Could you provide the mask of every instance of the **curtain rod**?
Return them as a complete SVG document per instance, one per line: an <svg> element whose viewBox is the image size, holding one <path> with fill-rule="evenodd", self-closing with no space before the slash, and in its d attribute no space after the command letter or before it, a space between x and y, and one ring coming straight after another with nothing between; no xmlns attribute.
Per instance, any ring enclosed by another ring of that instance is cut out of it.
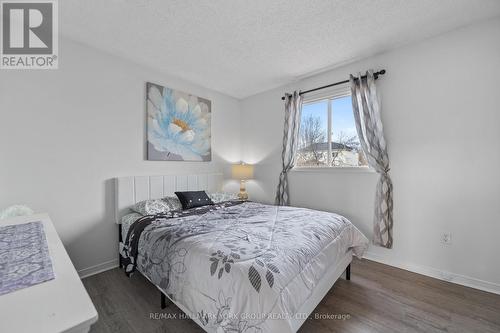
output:
<svg viewBox="0 0 500 333"><path fill-rule="evenodd" d="M331 87L342 84L348 83L350 81L348 80L343 80L345 81L341 81L327 85L312 89L304 91L300 91L299 94L299 95L303 95L307 93L313 92L319 90ZM374 73L374 78L377 79L379 75L383 75L387 72L385 71L387 70L383 69L379 71ZM366 78L366 75L364 75L360 77L362 78ZM285 96L284 96L280 99L285 100Z"/></svg>

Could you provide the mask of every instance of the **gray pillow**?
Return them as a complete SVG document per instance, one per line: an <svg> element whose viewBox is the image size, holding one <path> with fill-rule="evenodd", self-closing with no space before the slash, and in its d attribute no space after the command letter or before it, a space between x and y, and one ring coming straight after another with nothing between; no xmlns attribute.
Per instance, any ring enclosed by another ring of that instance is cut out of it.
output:
<svg viewBox="0 0 500 333"><path fill-rule="evenodd" d="M213 192L207 194L214 203L218 203L226 201L234 201L239 200L238 196L236 193L222 192Z"/></svg>
<svg viewBox="0 0 500 333"><path fill-rule="evenodd" d="M140 214L145 215L151 215L168 213L171 209L167 202L161 199L149 199L151 200L146 200L136 203L132 208L132 210Z"/></svg>
<svg viewBox="0 0 500 333"><path fill-rule="evenodd" d="M170 211L178 211L182 210L182 205L180 201L177 196L168 196L162 199L163 200L169 205L170 209Z"/></svg>

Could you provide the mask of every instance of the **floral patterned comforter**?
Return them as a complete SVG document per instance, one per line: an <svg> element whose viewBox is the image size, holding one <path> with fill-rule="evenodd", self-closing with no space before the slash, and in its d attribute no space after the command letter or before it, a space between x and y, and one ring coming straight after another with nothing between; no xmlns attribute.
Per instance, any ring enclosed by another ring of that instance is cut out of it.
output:
<svg viewBox="0 0 500 333"><path fill-rule="evenodd" d="M156 216L152 219L140 219L130 227L140 231L137 245L136 268L161 289L208 332L292 332L291 319L298 315L297 311L308 298L328 268L335 265L337 260L350 250L360 258L368 245L366 237L344 217L336 214L301 208L266 205L247 201L246 203L220 205L185 216L175 217ZM147 221L147 226L136 226L142 222Z"/></svg>

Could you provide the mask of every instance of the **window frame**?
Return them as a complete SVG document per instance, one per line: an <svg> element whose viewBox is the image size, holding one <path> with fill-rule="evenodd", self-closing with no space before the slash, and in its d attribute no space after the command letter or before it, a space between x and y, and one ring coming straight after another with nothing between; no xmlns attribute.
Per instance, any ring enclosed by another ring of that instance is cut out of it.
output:
<svg viewBox="0 0 500 333"><path fill-rule="evenodd" d="M327 126L328 148L328 164L330 165L331 159L332 126L333 122L332 101L333 99L351 96L351 91L349 85L342 85L323 91L308 95L303 99L303 105L312 104L318 102L328 100L327 119L328 123ZM305 172L337 172L362 173L372 173L376 172L371 167L367 166L300 166L295 165L292 169L292 171Z"/></svg>

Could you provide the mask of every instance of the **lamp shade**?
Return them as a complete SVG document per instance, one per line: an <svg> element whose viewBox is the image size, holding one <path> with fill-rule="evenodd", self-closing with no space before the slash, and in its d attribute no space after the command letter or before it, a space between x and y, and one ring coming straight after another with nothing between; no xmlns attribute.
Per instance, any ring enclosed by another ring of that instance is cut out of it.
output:
<svg viewBox="0 0 500 333"><path fill-rule="evenodd" d="M244 164L236 164L232 166L232 175L234 179L241 180L245 180L252 179L253 177L253 171L254 169L252 165Z"/></svg>

